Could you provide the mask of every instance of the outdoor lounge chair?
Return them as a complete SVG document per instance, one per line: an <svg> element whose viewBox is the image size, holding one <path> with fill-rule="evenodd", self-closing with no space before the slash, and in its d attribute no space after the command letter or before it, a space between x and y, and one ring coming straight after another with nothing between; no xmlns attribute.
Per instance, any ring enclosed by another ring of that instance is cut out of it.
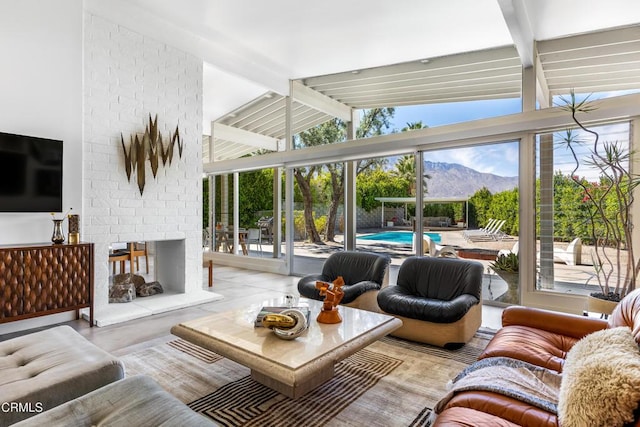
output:
<svg viewBox="0 0 640 427"><path fill-rule="evenodd" d="M468 235L481 232L485 232L493 227L498 220L494 219L495 218L490 218L485 226L485 227L477 229L463 231L463 236L466 238Z"/></svg>
<svg viewBox="0 0 640 427"><path fill-rule="evenodd" d="M476 242L481 241L492 241L499 240L505 235L500 231L506 222L506 220L498 220L495 224L491 229L481 231L479 230L475 233L469 233L465 236L468 241Z"/></svg>

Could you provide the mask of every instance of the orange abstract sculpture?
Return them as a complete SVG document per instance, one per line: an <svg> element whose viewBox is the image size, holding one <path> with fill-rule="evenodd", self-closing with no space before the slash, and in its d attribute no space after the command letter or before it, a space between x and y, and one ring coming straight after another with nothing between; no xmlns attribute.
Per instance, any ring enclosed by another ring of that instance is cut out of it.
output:
<svg viewBox="0 0 640 427"><path fill-rule="evenodd" d="M342 288L344 285L344 281L341 275L331 283L319 281L317 281L315 286L319 291L321 296L325 296L322 309L319 314L316 320L320 323L331 324L340 323L342 320L337 307L341 301L344 295Z"/></svg>

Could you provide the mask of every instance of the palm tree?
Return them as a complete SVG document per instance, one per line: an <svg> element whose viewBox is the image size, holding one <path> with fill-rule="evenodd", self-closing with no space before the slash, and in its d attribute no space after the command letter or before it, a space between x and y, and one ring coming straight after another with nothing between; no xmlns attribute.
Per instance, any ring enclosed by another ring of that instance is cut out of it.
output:
<svg viewBox="0 0 640 427"><path fill-rule="evenodd" d="M396 161L395 168L396 168L393 172L393 174L402 179L407 181L410 195L415 195L415 180L416 175L415 164L415 155L404 155Z"/></svg>
<svg viewBox="0 0 640 427"><path fill-rule="evenodd" d="M410 195L415 195L416 176L415 159L415 155L405 155L398 159L395 165L396 169L393 173L400 178L406 180L409 184L409 191ZM416 122L408 122L406 126L400 130L403 132L429 127L422 123L422 121L418 121ZM425 194L428 192L427 187L427 179L431 179L431 176L427 174L423 174L423 185Z"/></svg>
<svg viewBox="0 0 640 427"><path fill-rule="evenodd" d="M428 126L423 124L421 120L416 122L407 122L406 126L405 127L401 129L401 133L406 131L427 128Z"/></svg>

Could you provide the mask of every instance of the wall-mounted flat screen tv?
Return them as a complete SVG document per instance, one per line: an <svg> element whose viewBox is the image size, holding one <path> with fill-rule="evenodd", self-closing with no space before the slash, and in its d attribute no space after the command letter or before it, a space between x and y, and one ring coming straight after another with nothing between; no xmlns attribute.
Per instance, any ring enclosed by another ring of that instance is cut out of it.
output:
<svg viewBox="0 0 640 427"><path fill-rule="evenodd" d="M48 139L0 132L0 212L62 212L63 141Z"/></svg>

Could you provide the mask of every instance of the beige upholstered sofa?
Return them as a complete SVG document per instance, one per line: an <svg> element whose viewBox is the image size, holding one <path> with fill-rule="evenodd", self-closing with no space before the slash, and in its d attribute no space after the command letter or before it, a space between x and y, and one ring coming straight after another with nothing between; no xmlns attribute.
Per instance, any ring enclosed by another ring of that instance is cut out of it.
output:
<svg viewBox="0 0 640 427"><path fill-rule="evenodd" d="M0 425L9 425L88 393L103 386L123 378L125 374L124 365L117 359L88 341L69 326L60 326L0 342L0 401L9 403L8 410L0 410Z"/></svg>
<svg viewBox="0 0 640 427"><path fill-rule="evenodd" d="M448 217L425 217L423 221L424 226L429 227L450 227L451 225L451 219Z"/></svg>
<svg viewBox="0 0 640 427"><path fill-rule="evenodd" d="M217 425L203 416L193 411L173 396L164 390L153 380L149 377L143 376L133 376L108 385L64 404L18 423L15 427L38 427L42 426L53 427L82 426L126 426L145 427L168 426L188 426L200 427Z"/></svg>
<svg viewBox="0 0 640 427"><path fill-rule="evenodd" d="M23 426L84 426L105 425L150 426L171 425L208 426L217 425L189 408L164 390L149 377L135 376L124 379L125 367L121 361L94 345L68 326L60 326L0 342L0 401L3 405L0 414L0 426L16 425Z"/></svg>

